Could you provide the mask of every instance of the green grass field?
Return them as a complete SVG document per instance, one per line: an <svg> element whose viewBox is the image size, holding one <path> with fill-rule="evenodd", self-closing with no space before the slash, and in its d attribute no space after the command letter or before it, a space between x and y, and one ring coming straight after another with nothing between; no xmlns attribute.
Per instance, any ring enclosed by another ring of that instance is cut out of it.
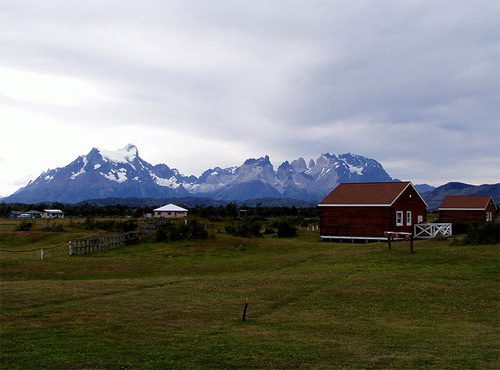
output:
<svg viewBox="0 0 500 370"><path fill-rule="evenodd" d="M317 232L301 231L299 237L288 239L271 237L246 239L213 232L208 240L167 243L145 243L92 255L68 257L66 246L47 250L42 262L37 251L22 253L0 252L1 331L0 364L2 369L33 368L329 368L500 368L499 245L479 246L454 246L448 241L416 241L414 255L409 254L406 243L397 243L390 252L384 244L341 244L320 242ZM17 232L11 223L3 221L0 227L0 250L23 250L54 245L89 234L67 224L63 233L35 231ZM248 303L248 321L240 321L246 299Z"/></svg>

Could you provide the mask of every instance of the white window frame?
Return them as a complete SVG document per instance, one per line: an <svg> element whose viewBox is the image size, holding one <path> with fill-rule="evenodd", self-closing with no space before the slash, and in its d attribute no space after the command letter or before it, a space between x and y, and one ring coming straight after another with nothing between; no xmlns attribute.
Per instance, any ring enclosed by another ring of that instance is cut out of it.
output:
<svg viewBox="0 0 500 370"><path fill-rule="evenodd" d="M488 212L490 211L486 212L486 220L487 222L492 221L492 212Z"/></svg>
<svg viewBox="0 0 500 370"><path fill-rule="evenodd" d="M411 210L407 210L406 213L406 224L407 226L411 226L412 224L412 212Z"/></svg>
<svg viewBox="0 0 500 370"><path fill-rule="evenodd" d="M404 226L404 215L403 211L396 211L396 226Z"/></svg>

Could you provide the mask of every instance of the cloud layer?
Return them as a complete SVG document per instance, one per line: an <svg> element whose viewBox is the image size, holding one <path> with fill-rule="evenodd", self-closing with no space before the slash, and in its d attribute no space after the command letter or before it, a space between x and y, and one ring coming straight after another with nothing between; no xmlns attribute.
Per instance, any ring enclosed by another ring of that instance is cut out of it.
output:
<svg viewBox="0 0 500 370"><path fill-rule="evenodd" d="M61 166L94 146L113 149L133 141L147 161L168 163L186 173L197 173L214 165L237 165L246 158L269 154L276 163L299 156L315 157L324 152L355 152L379 159L393 177L437 184L452 180L476 183L499 182L500 55L500 4L496 1L287 1L42 1L3 1L0 5L0 113L1 128L0 169L4 175L0 183L0 195L5 195L47 167ZM37 158L23 154L26 147L37 148Z"/></svg>

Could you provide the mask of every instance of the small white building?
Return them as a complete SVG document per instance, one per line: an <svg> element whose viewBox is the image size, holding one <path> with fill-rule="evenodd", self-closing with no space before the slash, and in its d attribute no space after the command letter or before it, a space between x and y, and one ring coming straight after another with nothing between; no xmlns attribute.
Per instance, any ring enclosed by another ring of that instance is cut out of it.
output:
<svg viewBox="0 0 500 370"><path fill-rule="evenodd" d="M161 207L157 208L153 210L154 214L154 217L169 218L182 218L187 217L188 210L178 206L174 204L168 204Z"/></svg>
<svg viewBox="0 0 500 370"><path fill-rule="evenodd" d="M56 209L44 209L44 210L41 215L41 218L51 219L54 218L64 218L64 212L60 210Z"/></svg>

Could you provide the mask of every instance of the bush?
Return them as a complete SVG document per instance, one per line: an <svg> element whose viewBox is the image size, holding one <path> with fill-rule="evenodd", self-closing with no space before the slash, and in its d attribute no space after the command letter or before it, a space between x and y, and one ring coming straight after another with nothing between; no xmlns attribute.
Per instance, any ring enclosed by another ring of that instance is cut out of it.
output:
<svg viewBox="0 0 500 370"><path fill-rule="evenodd" d="M86 230L93 230L95 227L95 219L92 217L88 216L83 223L82 227Z"/></svg>
<svg viewBox="0 0 500 370"><path fill-rule="evenodd" d="M267 235L274 234L275 232L275 230L271 227L265 227L264 234Z"/></svg>
<svg viewBox="0 0 500 370"><path fill-rule="evenodd" d="M469 228L469 225L462 223L453 223L452 229L454 235L466 234Z"/></svg>
<svg viewBox="0 0 500 370"><path fill-rule="evenodd" d="M494 224L480 224L472 225L468 228L467 233L465 237L462 241L462 244L467 245L490 244L496 244L500 242L500 224L496 223Z"/></svg>
<svg viewBox="0 0 500 370"><path fill-rule="evenodd" d="M204 239L208 238L208 232L203 224L196 221L191 221L186 224L182 223L169 222L165 225L157 230L155 238L156 242L161 242L182 240L195 239Z"/></svg>
<svg viewBox="0 0 500 370"><path fill-rule="evenodd" d="M288 222L284 221L278 223L277 228L278 229L277 233L278 237L282 238L285 237L292 237L297 236L297 231L296 227Z"/></svg>
<svg viewBox="0 0 500 370"><path fill-rule="evenodd" d="M94 228L107 231L113 231L115 228L115 221L113 220L102 220L98 221L95 221L93 225L93 229Z"/></svg>
<svg viewBox="0 0 500 370"><path fill-rule="evenodd" d="M32 223L30 222L22 221L16 228L17 231L30 231L32 228Z"/></svg>
<svg viewBox="0 0 500 370"><path fill-rule="evenodd" d="M100 220L96 221L93 217L87 217L82 226L84 229L89 230L98 229L106 231L113 231L124 232L135 231L138 227L137 221L134 219L130 219L125 221L105 220Z"/></svg>
<svg viewBox="0 0 500 370"><path fill-rule="evenodd" d="M137 220L133 219L130 219L125 221L116 223L118 225L116 225L118 229L124 232L128 232L137 230L138 227Z"/></svg>
<svg viewBox="0 0 500 370"><path fill-rule="evenodd" d="M261 224L253 220L250 219L236 222L235 222L230 225L226 226L225 229L226 233L236 236L251 238L252 237L262 237L261 228L262 228Z"/></svg>
<svg viewBox="0 0 500 370"><path fill-rule="evenodd" d="M62 224L47 224L42 227L42 231L53 232L63 232L64 230L64 228Z"/></svg>

